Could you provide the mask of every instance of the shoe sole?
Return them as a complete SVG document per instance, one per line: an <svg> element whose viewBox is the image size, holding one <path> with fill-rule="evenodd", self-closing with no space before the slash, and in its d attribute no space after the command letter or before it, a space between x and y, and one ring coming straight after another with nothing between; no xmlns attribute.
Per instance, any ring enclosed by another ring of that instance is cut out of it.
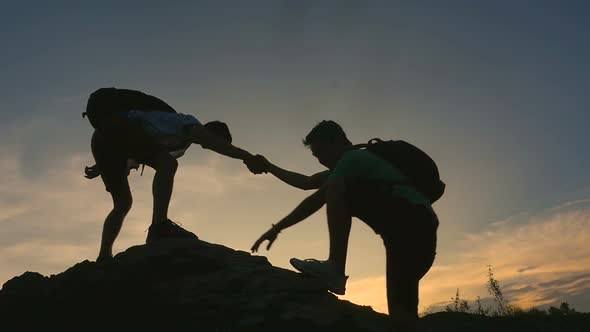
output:
<svg viewBox="0 0 590 332"><path fill-rule="evenodd" d="M317 280L321 280L328 290L333 293L339 295L345 295L345 287L343 288L338 287L331 283L326 281L323 277L323 274L312 269L301 268L301 266L297 266L299 261L299 260L295 259L291 259L290 264L296 269L301 272L302 275L312 277Z"/></svg>

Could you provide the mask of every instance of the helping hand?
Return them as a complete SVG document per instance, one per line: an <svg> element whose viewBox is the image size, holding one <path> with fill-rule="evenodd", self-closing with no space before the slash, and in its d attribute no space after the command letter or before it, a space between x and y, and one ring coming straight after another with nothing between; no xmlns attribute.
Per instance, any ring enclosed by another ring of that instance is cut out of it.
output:
<svg viewBox="0 0 590 332"><path fill-rule="evenodd" d="M269 250L273 243L276 239L280 231L277 227L273 225L273 227L263 234L254 244L251 249L253 253L257 252L260 245L266 240L268 240L268 243L266 249Z"/></svg>
<svg viewBox="0 0 590 332"><path fill-rule="evenodd" d="M264 156L260 155L255 155L250 158L244 160L244 163L252 173L257 174L265 173L269 172L270 167L270 163Z"/></svg>

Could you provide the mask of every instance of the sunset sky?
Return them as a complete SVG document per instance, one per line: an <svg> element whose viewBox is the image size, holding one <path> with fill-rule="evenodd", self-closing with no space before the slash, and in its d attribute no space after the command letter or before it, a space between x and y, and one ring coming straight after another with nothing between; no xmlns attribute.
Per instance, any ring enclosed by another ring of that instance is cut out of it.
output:
<svg viewBox="0 0 590 332"><path fill-rule="evenodd" d="M324 170L300 141L317 122L328 118L341 124L353 142L360 143L374 137L409 140L435 158L448 191L434 207L440 218L438 254L434 265L421 284L420 310L446 304L459 288L464 298L488 297L485 287L487 268L490 264L510 300L524 307L558 304L564 300L579 311L590 311L590 160L589 140L590 72L590 5L585 1L510 0L480 1L217 0L213 1L185 1L15 2L1 5L0 16L0 284L28 270L49 274L57 273L79 261L96 258L104 218L112 203L100 180L87 181L82 175L84 166L94 163L89 146L92 127L82 116L89 93L106 86L137 89L164 99L179 112L192 114L202 121L221 120L228 123L236 145L262 155L285 168L309 174ZM204 240L247 251L255 240L310 193L294 189L269 175L251 175L242 163L193 146L181 160L169 216ZM347 264L349 279L345 298L386 313L384 249L380 238L361 222L354 220ZM281 233L270 252L260 250L274 265L290 269L289 257L326 259L328 240L324 209L310 219ZM151 168L141 176L133 171L130 178L135 203L115 246L116 253L145 241L151 215Z"/></svg>

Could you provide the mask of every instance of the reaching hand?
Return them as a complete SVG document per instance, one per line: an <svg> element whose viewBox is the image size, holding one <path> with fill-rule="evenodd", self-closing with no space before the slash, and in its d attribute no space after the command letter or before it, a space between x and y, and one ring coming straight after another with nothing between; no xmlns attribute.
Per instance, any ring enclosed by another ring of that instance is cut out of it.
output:
<svg viewBox="0 0 590 332"><path fill-rule="evenodd" d="M85 174L84 176L88 179L93 179L99 176L100 175L100 171L97 165L95 163L95 165L87 167L85 167L85 171L84 169Z"/></svg>
<svg viewBox="0 0 590 332"><path fill-rule="evenodd" d="M244 163L252 173L257 174L265 173L269 172L270 167L270 163L264 156L260 155L256 155L243 161L245 162Z"/></svg>
<svg viewBox="0 0 590 332"><path fill-rule="evenodd" d="M269 250L273 243L276 239L280 231L277 227L273 225L273 227L263 234L254 244L251 249L252 252L257 252L260 245L267 239L268 243L266 249Z"/></svg>

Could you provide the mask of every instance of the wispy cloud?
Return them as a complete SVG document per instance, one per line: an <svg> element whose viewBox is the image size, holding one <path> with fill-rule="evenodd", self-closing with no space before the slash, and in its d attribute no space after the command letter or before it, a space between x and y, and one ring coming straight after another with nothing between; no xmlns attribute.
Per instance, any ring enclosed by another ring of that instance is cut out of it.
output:
<svg viewBox="0 0 590 332"><path fill-rule="evenodd" d="M590 200L584 199L565 203L559 206L534 214L521 214L505 221L494 223L487 229L479 233L466 235L457 252L443 254L448 257L455 256L444 265L435 264L421 283L421 298L420 307L424 309L431 306L439 307L447 303L459 287L462 297L473 300L478 296L484 298L489 296L485 287L487 266L492 264L495 277L499 280L504 290L504 295L513 303L526 308L557 304L561 301L567 301L579 310L590 311L590 226ZM385 277L374 277L351 282L347 298L362 303L373 305L375 309L383 312L387 311L385 296Z"/></svg>
<svg viewBox="0 0 590 332"><path fill-rule="evenodd" d="M57 161L43 176L32 178L21 172L23 159L19 158L16 150L3 147L0 162L0 172L2 179L0 206L0 284L13 276L28 270L50 273L58 272L83 259L94 259L98 249L102 224L105 216L111 208L111 200L99 178L91 181L82 178L82 167L92 162L90 153L69 156ZM214 233L227 226L215 219L226 219L232 213L240 213L231 209L221 210L224 203L240 195L247 196L259 191L269 179L252 176L244 167L237 170L230 166L231 162L210 153L204 160L185 164L178 172L171 216L181 218L188 229L196 229L208 224ZM153 170L146 168L144 176L140 178L138 173L132 173L130 180L135 199L133 208L126 220L121 234L115 245L115 250L119 251L136 244L141 244L145 238L152 207L151 186Z"/></svg>
<svg viewBox="0 0 590 332"><path fill-rule="evenodd" d="M535 214L522 214L494 224L480 233L466 235L455 252L440 252L445 258L445 265L436 263L421 284L421 308L447 302L459 287L464 298L486 297L485 286L487 266L491 264L509 299L522 306L541 306L567 300L579 310L590 310L590 227L590 200L582 198ZM43 176L31 178L21 172L23 160L12 146L3 146L0 163L3 185L0 190L0 282L29 269L51 274L60 271L82 259L93 259L97 251L103 218L110 208L110 200L100 180L88 181L82 177L82 167L92 161L89 153L71 155L58 161ZM244 248L250 245L264 225L283 215L295 200L282 197L277 188L292 193L270 177L255 177L235 162L211 154L199 161L183 160L177 178L171 213L192 230L205 231L211 239ZM129 246L143 242L151 213L151 179L153 172L147 168L143 178L134 173L130 177L135 199L134 207L127 219L115 249L119 251ZM357 303L371 305L378 311L386 312L385 276L377 276L350 281L346 298ZM280 262L286 259L280 255L290 255L302 248L291 248L291 241L284 240L279 247ZM240 232L226 232L230 225L238 226ZM253 200L265 202L252 207ZM293 195L306 195L298 192Z"/></svg>

